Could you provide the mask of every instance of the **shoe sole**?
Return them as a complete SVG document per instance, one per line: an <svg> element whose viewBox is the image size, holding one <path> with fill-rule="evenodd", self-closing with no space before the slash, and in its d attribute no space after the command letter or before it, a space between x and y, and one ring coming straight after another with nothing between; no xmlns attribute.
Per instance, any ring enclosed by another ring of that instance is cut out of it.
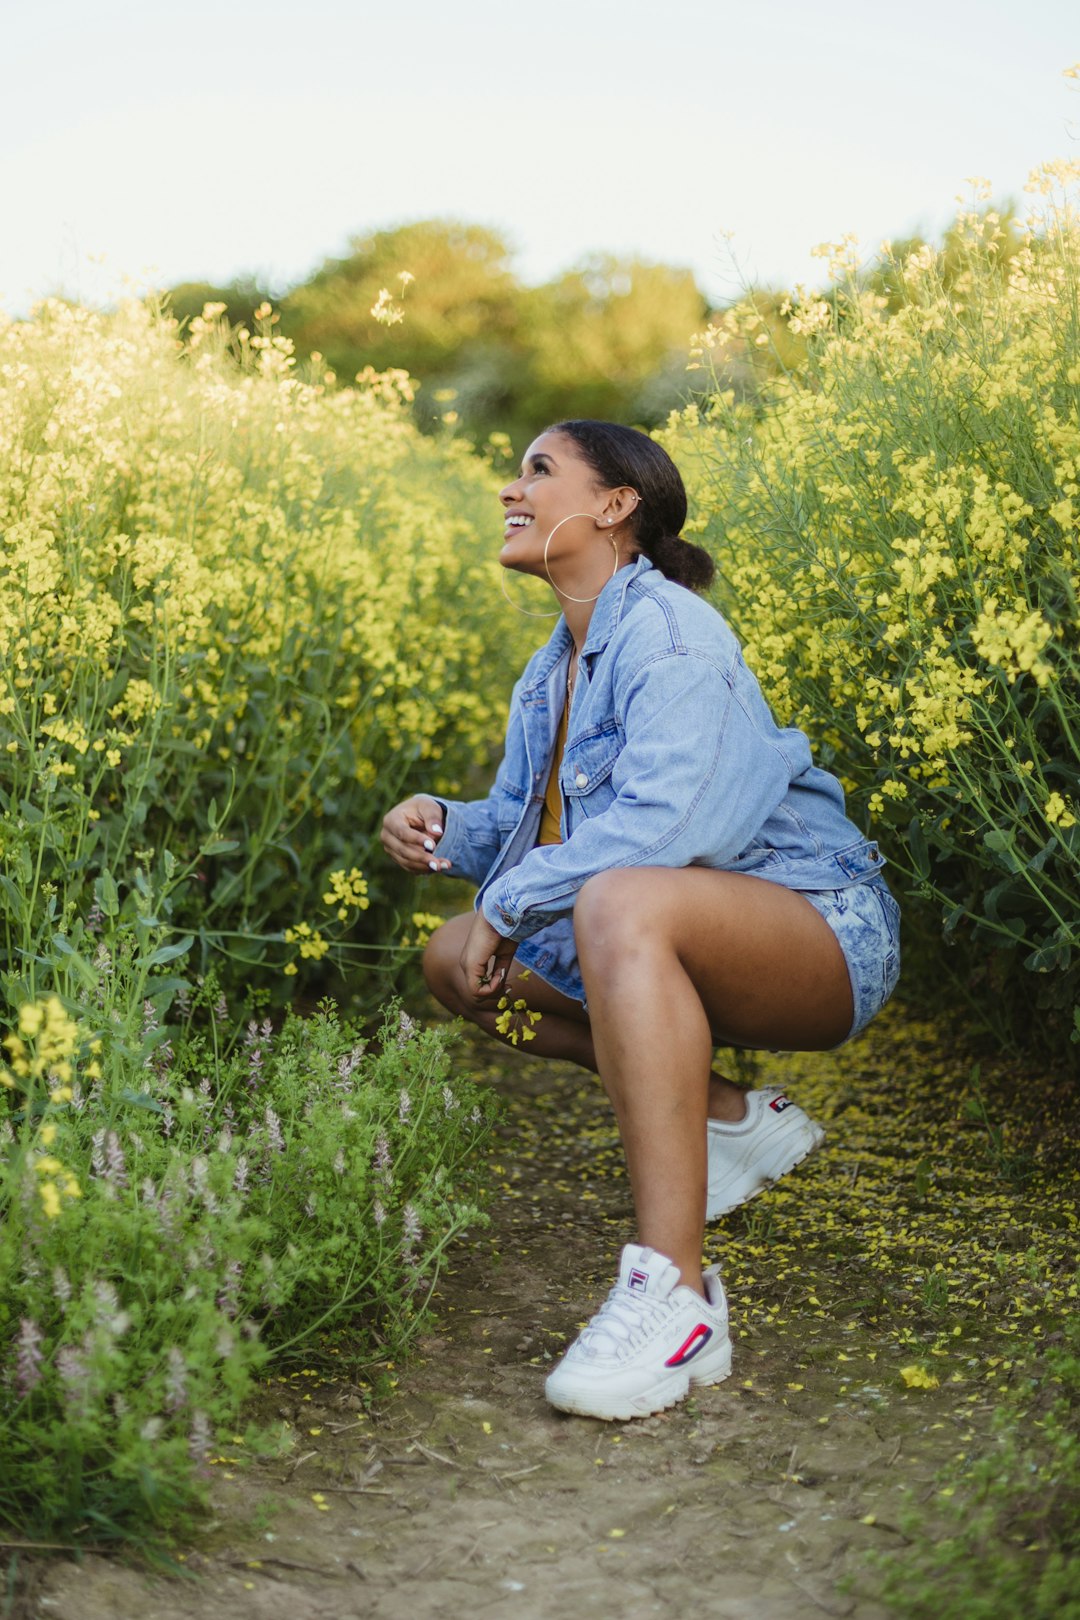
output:
<svg viewBox="0 0 1080 1620"><path fill-rule="evenodd" d="M602 1421L628 1421L653 1415L671 1408L687 1397L694 1388L716 1385L730 1376L732 1368L732 1343L728 1340L720 1349L713 1367L707 1372L687 1377L685 1381L666 1379L648 1391L620 1400L612 1399L602 1411L597 1409L600 1404L586 1391L568 1393L554 1397L549 1393L546 1398L554 1408L572 1415L592 1417Z"/></svg>
<svg viewBox="0 0 1080 1620"><path fill-rule="evenodd" d="M724 1202L714 1203L710 1194L707 1198L706 1223L731 1212L773 1185L821 1147L825 1140L825 1130L808 1119L799 1140L792 1142L790 1152L782 1155L766 1169L747 1170L741 1182L736 1180L734 1192L729 1191Z"/></svg>

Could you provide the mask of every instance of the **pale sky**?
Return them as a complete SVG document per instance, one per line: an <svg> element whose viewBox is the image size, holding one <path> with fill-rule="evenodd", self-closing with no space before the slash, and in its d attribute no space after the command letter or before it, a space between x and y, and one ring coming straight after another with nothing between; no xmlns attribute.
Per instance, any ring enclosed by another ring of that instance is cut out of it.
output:
<svg viewBox="0 0 1080 1620"><path fill-rule="evenodd" d="M351 0L188 0L0 0L0 305L15 313L59 287L92 302L108 301L128 277L137 288L255 272L279 290L346 248L348 237L423 216L452 216L491 225L509 237L522 278L541 281L591 251L630 253L691 268L713 300L727 301L743 282L821 284L822 268L809 249L851 231L871 254L883 237L941 233L971 175L992 180L995 199L1021 201L1027 172L1049 157L1080 156L1080 83L1061 76L1080 56L1078 0L912 0L886 6L843 0L819 8L789 0L549 0L528 6L508 0Z"/></svg>

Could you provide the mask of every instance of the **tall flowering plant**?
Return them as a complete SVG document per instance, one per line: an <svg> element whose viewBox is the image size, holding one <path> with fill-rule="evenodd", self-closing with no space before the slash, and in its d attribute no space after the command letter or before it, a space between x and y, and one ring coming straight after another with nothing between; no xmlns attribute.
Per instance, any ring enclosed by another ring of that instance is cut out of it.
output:
<svg viewBox="0 0 1080 1620"><path fill-rule="evenodd" d="M341 388L316 360L301 374L269 308L234 341L217 305L180 333L172 319L134 303L106 315L48 300L28 320L0 322L0 990L12 1003L36 999L40 982L72 994L119 922L162 932L145 957L188 941L202 973L214 961L224 984L261 985L282 1005L300 985L325 988L336 966L373 1011L388 989L356 969L389 964L414 901L415 882L381 859L377 835L384 810L436 770L448 792L498 747L504 722L505 682L491 675L523 662L527 623L497 606L497 481L490 466L464 444L421 436L411 416L412 382L402 373L366 374Z"/></svg>
<svg viewBox="0 0 1080 1620"><path fill-rule="evenodd" d="M809 730L823 761L843 776L855 816L880 833L925 962L956 969L953 982L1004 1032L1080 1037L1080 220L1068 187L1080 176L1077 165L1049 164L1031 178L1038 197L1018 251L1000 266L1003 226L992 211L960 214L947 276L941 255L926 247L901 259L884 252L872 283L860 272L850 241L833 250L834 289L828 299L797 288L785 311L790 327L808 346L805 366L778 378L758 404L748 406L718 384L702 406L672 419L665 441L691 475L697 529L720 564L720 596L779 715ZM700 343L703 358L736 336L753 341L760 316L735 310Z"/></svg>

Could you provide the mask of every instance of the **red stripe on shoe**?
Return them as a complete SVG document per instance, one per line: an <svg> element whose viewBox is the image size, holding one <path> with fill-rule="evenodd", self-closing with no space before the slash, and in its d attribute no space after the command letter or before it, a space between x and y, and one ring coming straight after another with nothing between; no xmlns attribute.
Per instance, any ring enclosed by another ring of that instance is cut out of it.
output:
<svg viewBox="0 0 1080 1620"><path fill-rule="evenodd" d="M668 1367L676 1367L683 1364L694 1356L706 1345L713 1335L713 1330L704 1323L700 1321L695 1327L679 1349L664 1364Z"/></svg>

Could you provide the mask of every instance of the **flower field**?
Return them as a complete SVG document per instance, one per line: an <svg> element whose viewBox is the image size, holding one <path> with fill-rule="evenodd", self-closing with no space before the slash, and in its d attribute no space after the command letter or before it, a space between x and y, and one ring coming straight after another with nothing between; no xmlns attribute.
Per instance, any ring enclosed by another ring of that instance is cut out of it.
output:
<svg viewBox="0 0 1080 1620"><path fill-rule="evenodd" d="M842 774L857 818L880 833L896 887L909 900L910 958L995 1022L1007 1039L1038 1039L1060 1053L1080 1032L1080 222L1062 187L1076 170L1049 164L1031 182L1041 201L1018 251L1002 264L1005 231L993 212L961 214L950 261L930 247L879 262L872 282L856 270L849 243L832 249L833 295L796 292L785 307L790 330L809 344L806 366L781 375L751 402L718 385L671 422L664 441L693 482L694 527L719 560L721 605L745 640L747 654L778 713L809 730L823 762ZM770 344L761 315L742 305L705 333L695 364L715 363L731 344Z"/></svg>
<svg viewBox="0 0 1080 1620"><path fill-rule="evenodd" d="M446 1032L420 1029L391 1001L394 971L439 922L377 846L383 811L413 788L480 786L497 750L511 678L541 633L502 603L494 561L496 473L470 446L418 433L407 375L366 372L342 389L316 354L300 368L268 305L236 334L213 305L182 334L168 315L133 303L107 316L51 300L28 321L0 323L0 1082L0 1520L19 1534L110 1541L180 1522L203 1495L209 1455L236 1423L259 1372L321 1357L358 1376L416 1332L450 1240L482 1217L478 1149L491 1123L483 1089L453 1071ZM800 358L744 399L722 381L725 356L776 341L750 303L710 326L694 361L712 381L662 434L691 488L690 525L720 562L718 594L781 720L802 725L847 786L853 815L881 838L905 912L909 996L972 1007L1014 1046L1080 1053L1080 823L1080 223L1051 165L1035 181L1044 200L1015 253L992 212L961 215L948 259L930 248L882 258L870 280L841 243L827 296L796 289L783 312Z"/></svg>
<svg viewBox="0 0 1080 1620"><path fill-rule="evenodd" d="M303 381L270 313L236 341L211 307L180 343L175 322L133 304L108 317L50 301L30 321L0 326L0 648L0 888L2 892L0 1168L0 1519L25 1532L107 1540L181 1515L204 1489L204 1460L266 1361L313 1354L328 1332L355 1369L403 1344L418 1325L449 1238L478 1217L473 1159L488 1122L481 1094L450 1073L445 1036L389 1017L378 1040L361 1027L393 986L386 973L433 920L417 912L414 884L387 862L369 865L383 811L436 763L447 786L486 761L503 728L503 685L487 676L521 657L482 544L494 511L492 470L467 450L421 437L409 417L410 382L403 375L371 376L337 391L314 363ZM334 966L352 1017L339 1020L333 1002L303 1021L287 1010L298 984L311 1000Z"/></svg>

